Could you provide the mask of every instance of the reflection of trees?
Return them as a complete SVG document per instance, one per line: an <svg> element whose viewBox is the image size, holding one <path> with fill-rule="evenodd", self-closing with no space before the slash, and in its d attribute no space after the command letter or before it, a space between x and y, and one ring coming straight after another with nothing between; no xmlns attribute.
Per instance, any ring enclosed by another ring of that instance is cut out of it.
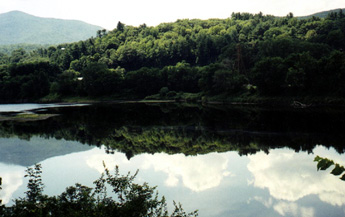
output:
<svg viewBox="0 0 345 217"><path fill-rule="evenodd" d="M317 167L318 170L326 170L332 166L334 166L333 170L330 173L336 176L341 176L340 179L344 181L345 181L345 174L342 173L345 172L345 168L337 163L336 163L332 160L325 158L321 158L323 157L316 156L314 160L316 162L318 162ZM340 175L343 174L342 176Z"/></svg>
<svg viewBox="0 0 345 217"><path fill-rule="evenodd" d="M258 132L252 132L237 130L218 131L206 128L183 126L185 127L152 127L148 128L136 127L122 127L116 130L107 138L101 141L109 150L114 149L131 155L131 156L142 153L150 153L163 152L171 154L182 153L189 155L204 154L212 152L219 152L236 151L241 155L253 154L261 150L268 153L270 149L288 147L296 151L306 151L310 153L315 148L316 144L323 144L319 141L327 141L317 135L281 134ZM338 152L343 152L343 147L336 147Z"/></svg>
<svg viewBox="0 0 345 217"><path fill-rule="evenodd" d="M205 154L212 152L216 152L237 151L241 154L245 154L254 153L260 150L269 150L265 147L260 147L255 141L255 137L251 136L246 133L240 132L226 132L228 133L214 131L200 127L185 126L175 127L171 126L169 127L152 127L148 128L134 127L122 127L114 131L107 139L103 140L103 144L110 149L115 149L126 153L137 154L145 152L146 153L164 152L169 154L182 153L189 155Z"/></svg>
<svg viewBox="0 0 345 217"><path fill-rule="evenodd" d="M102 104L85 107L67 108L53 108L44 112L62 114L44 121L20 123L16 122L0 122L0 137L17 137L28 140L33 136L79 141L84 144L95 145L105 145L110 153L114 150L125 152L128 158L140 153L154 153L158 152L175 153L183 153L189 155L203 154L213 152L237 151L242 155L254 153L260 150L267 152L271 149L284 147L288 147L296 151L304 151L311 152L317 144L322 144L327 147L333 147L340 153L344 152L343 142L344 138L343 132L345 128L344 122L345 112L336 110L312 110L271 109L252 107L237 107L215 106L206 107L190 105L185 106L178 104L149 105L141 104L120 104L106 105Z"/></svg>

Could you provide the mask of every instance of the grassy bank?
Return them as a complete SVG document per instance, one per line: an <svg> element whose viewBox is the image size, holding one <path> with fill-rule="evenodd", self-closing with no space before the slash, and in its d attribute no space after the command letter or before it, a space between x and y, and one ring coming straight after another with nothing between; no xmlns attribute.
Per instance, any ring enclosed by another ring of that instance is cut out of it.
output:
<svg viewBox="0 0 345 217"><path fill-rule="evenodd" d="M312 106L345 106L345 98L337 97L323 97L321 96L317 97L313 96L297 97L277 96L271 97L247 94L237 95L207 95L203 93L190 93L178 92L180 93L166 94L157 94L145 97L146 98L136 98L131 96L125 97L117 95L115 96L89 97L72 96L68 97L54 96L47 96L36 101L39 103L86 103L109 102L119 102L136 103L140 102L145 103L160 103L164 102L168 103L173 102L185 102L209 104L249 104L269 106L303 106L307 107Z"/></svg>

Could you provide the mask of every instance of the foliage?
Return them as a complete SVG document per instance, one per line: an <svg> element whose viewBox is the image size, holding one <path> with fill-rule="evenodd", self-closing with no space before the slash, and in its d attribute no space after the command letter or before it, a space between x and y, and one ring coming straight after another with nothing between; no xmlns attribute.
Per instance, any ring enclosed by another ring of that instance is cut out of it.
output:
<svg viewBox="0 0 345 217"><path fill-rule="evenodd" d="M25 50L25 51L30 53L31 52L37 52L42 49L48 48L49 46L50 45L32 44L12 44L10 45L0 45L0 53L8 55L11 55L13 51L21 49Z"/></svg>
<svg viewBox="0 0 345 217"><path fill-rule="evenodd" d="M7 207L2 207L1 212L1 217L14 216L18 217L27 216L72 216L138 216L168 216L167 205L164 196L160 200L154 186L150 187L147 183L137 184L133 182L137 174L131 175L129 172L126 176L120 174L118 167L115 168L114 175L106 167L100 178L94 181L95 187L91 188L77 183L73 186L67 187L65 191L57 196L50 196L43 194L43 185L41 177L41 164L37 164L33 167L26 169L27 175L24 177L29 177L29 181L27 186L28 190L25 198L21 198L14 200L14 205ZM170 216L176 217L198 216L197 210L191 213L185 213L181 205L174 202L175 209ZM107 188L111 188L112 195L108 195Z"/></svg>
<svg viewBox="0 0 345 217"><path fill-rule="evenodd" d="M345 16L340 12L332 12L325 18L296 19L291 12L286 17L274 17L270 15L242 13L234 13L228 19L191 20L185 19L170 23L163 23L154 27L143 25L135 27L118 22L117 28L111 31L101 30L97 31L97 37L78 42L43 48L30 52L20 49L15 50L10 54L0 54L0 86L1 92L0 101L28 101L37 100L47 95L67 97L77 96L86 97L111 97L119 99L141 99L153 95L164 98L168 95L172 98L181 92L192 93L200 93L206 97L215 96L234 97L240 95L244 96L309 97L317 96L330 97L345 97L344 83L345 79L345 42L344 38ZM34 70L25 70L33 65L41 66ZM45 88L41 90L33 88L41 85ZM21 73L12 73L17 68ZM39 64L43 62L47 65Z"/></svg>
<svg viewBox="0 0 345 217"><path fill-rule="evenodd" d="M317 167L318 170L326 170L330 167L334 165L333 171L329 172L335 176L341 176L340 179L344 181L345 181L345 174L343 174L345 171L345 167L340 165L332 160L325 158L321 158L323 157L316 156L314 160L316 162L318 162Z"/></svg>

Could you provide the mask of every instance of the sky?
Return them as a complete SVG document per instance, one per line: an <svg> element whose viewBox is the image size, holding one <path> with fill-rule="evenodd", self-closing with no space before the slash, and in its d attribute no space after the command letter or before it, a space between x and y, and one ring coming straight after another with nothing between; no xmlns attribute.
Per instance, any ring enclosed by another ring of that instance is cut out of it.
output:
<svg viewBox="0 0 345 217"><path fill-rule="evenodd" d="M151 0L73 0L0 0L0 13L3 13L15 10L22 11L36 16L43 17L65 19L80 20L92 24L97 25L110 30L116 27L118 20L127 25L137 26L144 23L151 27L163 22L173 22L178 19L193 18L203 19L216 18L225 18L230 17L232 12L244 12L257 13L261 11L264 14L268 14L278 16L284 16L291 12L296 16L309 15L314 13L332 9L345 8L345 0L246 0Z"/></svg>

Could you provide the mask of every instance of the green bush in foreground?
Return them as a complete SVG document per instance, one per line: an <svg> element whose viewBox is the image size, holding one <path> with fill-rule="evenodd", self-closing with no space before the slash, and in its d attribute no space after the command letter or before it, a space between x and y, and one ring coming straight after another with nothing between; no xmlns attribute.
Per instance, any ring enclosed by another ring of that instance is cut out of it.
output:
<svg viewBox="0 0 345 217"><path fill-rule="evenodd" d="M15 199L14 203L11 207L1 206L0 211L0 216L14 216L18 217L27 216L74 216L93 216L97 217L104 216L131 216L135 217L146 216L151 216L155 217L162 216L183 217L198 216L197 210L191 213L185 213L181 205L174 202L175 209L171 215L168 214L166 201L163 196L160 200L155 187L151 187L146 183L141 185L133 183L137 173L133 175L129 173L125 176L119 174L119 170L117 166L113 175L106 167L100 178L94 181L95 187L91 188L80 184L76 184L67 188L63 193L58 196L50 196L43 194L44 183L42 183L41 174L42 172L40 164L36 164L33 168L27 168L25 177L29 177L29 181L27 187L28 189L24 198ZM115 195L115 197L107 196L107 187L110 187Z"/></svg>

